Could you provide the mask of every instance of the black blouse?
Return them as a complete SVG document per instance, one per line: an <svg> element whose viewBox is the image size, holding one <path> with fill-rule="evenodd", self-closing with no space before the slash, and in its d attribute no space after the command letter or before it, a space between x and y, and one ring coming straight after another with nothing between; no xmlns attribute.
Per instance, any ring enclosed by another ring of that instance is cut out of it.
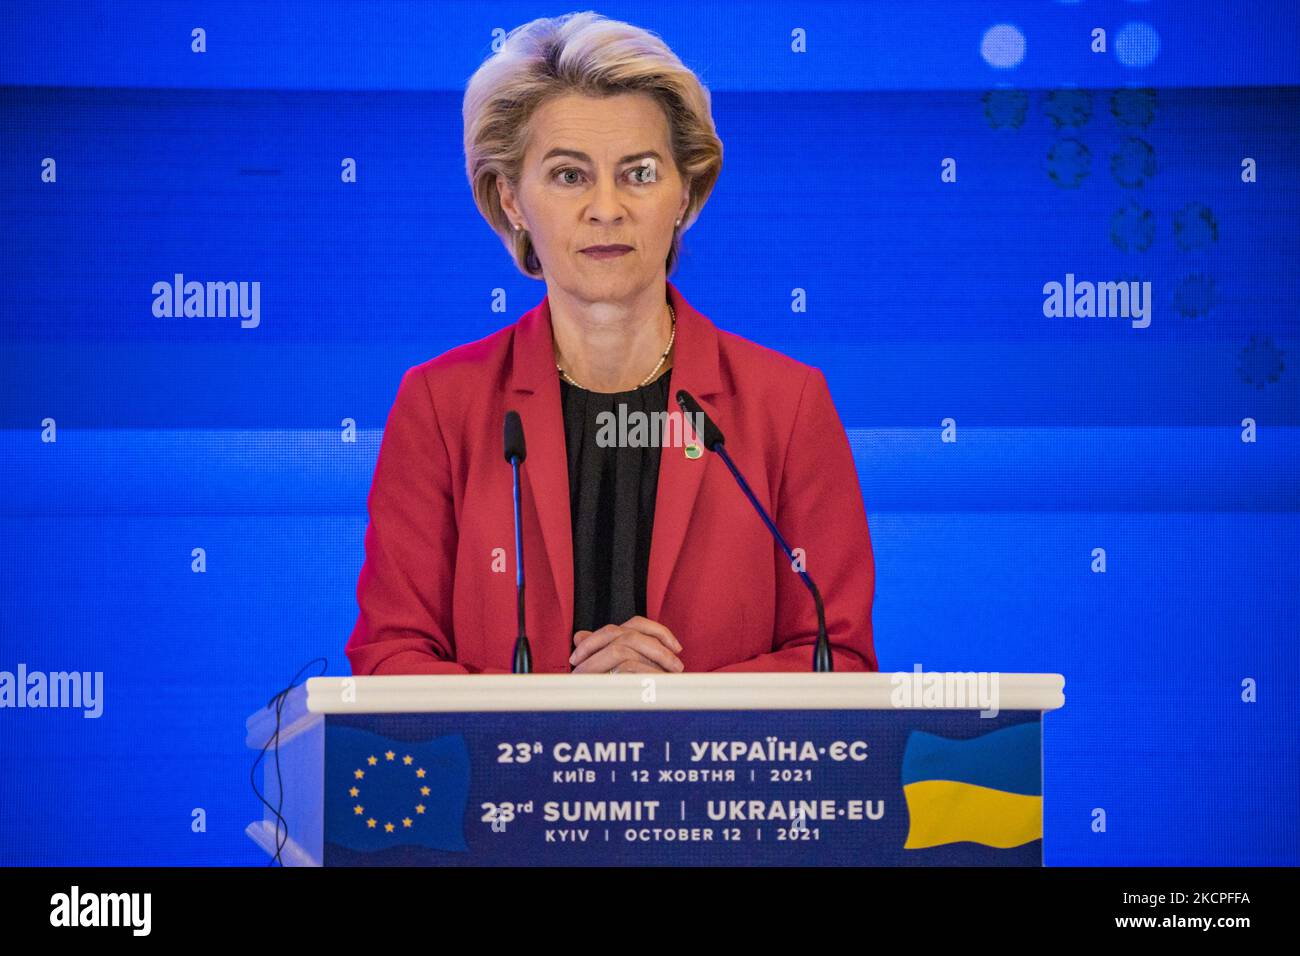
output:
<svg viewBox="0 0 1300 956"><path fill-rule="evenodd" d="M605 433L617 443L621 403L624 417L636 411L649 415L667 410L670 370L664 370L655 381L634 390L615 393L598 393L574 386L561 378L570 492L574 570L574 617L572 630L596 630L608 624L620 624L634 615L646 615L646 587L661 450L656 444L602 446L597 439L605 418L597 420L601 412L612 412L612 426ZM627 437L637 439L631 433L634 419L627 419ZM641 435L650 436L649 417Z"/></svg>

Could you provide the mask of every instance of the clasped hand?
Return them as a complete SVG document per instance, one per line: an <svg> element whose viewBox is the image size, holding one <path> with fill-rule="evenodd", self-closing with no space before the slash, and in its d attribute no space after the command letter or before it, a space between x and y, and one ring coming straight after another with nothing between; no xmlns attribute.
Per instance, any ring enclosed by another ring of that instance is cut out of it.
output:
<svg viewBox="0 0 1300 956"><path fill-rule="evenodd" d="M634 616L620 625L609 624L595 631L581 630L574 634L575 648L570 658L574 673L648 673L681 672L685 667L677 655L683 647L664 625L641 616Z"/></svg>

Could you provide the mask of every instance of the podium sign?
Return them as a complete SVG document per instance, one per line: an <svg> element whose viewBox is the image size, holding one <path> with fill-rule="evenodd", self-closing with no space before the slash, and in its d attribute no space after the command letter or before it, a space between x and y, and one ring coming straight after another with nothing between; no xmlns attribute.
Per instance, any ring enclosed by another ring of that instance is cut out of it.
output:
<svg viewBox="0 0 1300 956"><path fill-rule="evenodd" d="M663 865L1042 865L1042 713L1063 705L1061 675L995 675L981 688L975 674L725 674L468 676L315 678L289 704L294 711L280 730L280 760L285 789L279 838L284 863L328 866ZM267 712L250 717L248 743L260 749L275 730ZM247 830L270 853L276 848L275 818L270 813ZM264 789L276 804L274 761L267 753Z"/></svg>

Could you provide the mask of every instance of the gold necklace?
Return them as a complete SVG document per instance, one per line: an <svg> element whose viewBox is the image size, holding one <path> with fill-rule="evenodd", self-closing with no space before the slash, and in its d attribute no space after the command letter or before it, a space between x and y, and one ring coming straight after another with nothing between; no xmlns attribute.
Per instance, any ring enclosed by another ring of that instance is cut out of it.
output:
<svg viewBox="0 0 1300 956"><path fill-rule="evenodd" d="M640 388L652 381L665 361L672 348L675 339L676 323L675 311L670 303L668 303L672 325L669 341L658 362L650 374L636 387ZM569 375L557 361L556 367L562 377L571 385L588 390Z"/></svg>

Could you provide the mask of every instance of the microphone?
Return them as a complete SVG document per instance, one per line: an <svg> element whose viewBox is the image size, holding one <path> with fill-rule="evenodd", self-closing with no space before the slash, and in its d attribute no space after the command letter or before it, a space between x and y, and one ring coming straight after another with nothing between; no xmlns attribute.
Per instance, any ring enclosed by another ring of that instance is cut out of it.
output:
<svg viewBox="0 0 1300 956"><path fill-rule="evenodd" d="M705 447L719 455L769 530L790 560L793 569L795 559L794 554L734 463L724 447L725 439L721 431L688 391L679 389L676 394L676 401L687 417L688 421L702 423L701 438ZM813 671L818 672L832 672L834 668L826 631L824 609L819 591L806 571L799 569L798 574L811 593L815 604L818 622L818 635L813 657Z"/></svg>
<svg viewBox="0 0 1300 956"><path fill-rule="evenodd" d="M513 469L514 514L517 578L517 618L518 634L513 651L512 672L516 674L526 674L532 671L531 651L525 631L525 579L523 550L520 467L526 457L526 447L521 419L517 411L511 410L506 413L504 424L504 456Z"/></svg>

